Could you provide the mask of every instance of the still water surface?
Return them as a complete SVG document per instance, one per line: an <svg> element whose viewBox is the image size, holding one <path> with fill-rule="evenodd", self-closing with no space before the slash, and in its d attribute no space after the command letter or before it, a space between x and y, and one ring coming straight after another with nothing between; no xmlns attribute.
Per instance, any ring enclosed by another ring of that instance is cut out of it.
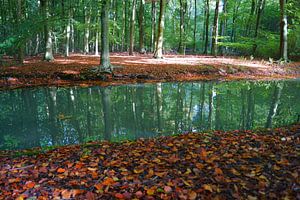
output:
<svg viewBox="0 0 300 200"><path fill-rule="evenodd" d="M0 91L0 149L21 149L33 147L59 145L75 144L93 140L106 140L115 141L130 140L189 132L194 132L206 130L219 130L252 129L264 127L275 127L290 124L296 122L300 111L300 79L296 80L272 81L209 82L141 84L116 86L103 88L99 87L72 87L68 88L46 87Z"/></svg>

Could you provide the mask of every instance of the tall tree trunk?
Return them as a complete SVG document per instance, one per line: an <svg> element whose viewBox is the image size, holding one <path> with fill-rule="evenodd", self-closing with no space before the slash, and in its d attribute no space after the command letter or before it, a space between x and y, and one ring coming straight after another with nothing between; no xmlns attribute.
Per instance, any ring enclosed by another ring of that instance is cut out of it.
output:
<svg viewBox="0 0 300 200"><path fill-rule="evenodd" d="M280 0L280 57L284 62L288 61L288 24L286 12L286 6L287 0Z"/></svg>
<svg viewBox="0 0 300 200"><path fill-rule="evenodd" d="M164 24L165 14L166 0L160 0L160 7L159 24L157 38L155 51L154 54L154 58L159 59L163 58L163 42Z"/></svg>
<svg viewBox="0 0 300 200"><path fill-rule="evenodd" d="M156 34L156 1L152 1L151 13L152 17L151 19L152 23L151 30L151 52L154 52L155 48Z"/></svg>
<svg viewBox="0 0 300 200"><path fill-rule="evenodd" d="M126 36L125 38L126 28L126 10L127 6L126 8L127 1L123 1L122 4L122 38L121 47L122 51L126 51L125 48L125 40Z"/></svg>
<svg viewBox="0 0 300 200"><path fill-rule="evenodd" d="M214 20L213 32L212 43L212 55L217 56L218 50L218 29L219 13L219 0L216 0L216 4Z"/></svg>
<svg viewBox="0 0 300 200"><path fill-rule="evenodd" d="M204 54L207 54L208 52L208 46L209 38L208 40L209 34L209 19L210 15L209 8L209 0L206 0L205 9L206 16L205 27L205 43L204 50Z"/></svg>
<svg viewBox="0 0 300 200"><path fill-rule="evenodd" d="M140 0L139 18L139 49L140 53L145 54L143 53L147 53L146 52L144 45L144 33L145 35L144 26L144 16L145 12L144 14L145 6L145 0Z"/></svg>
<svg viewBox="0 0 300 200"><path fill-rule="evenodd" d="M101 54L100 65L99 70L102 71L111 73L112 71L112 67L110 62L109 51L109 0L104 0L102 1L101 16Z"/></svg>
<svg viewBox="0 0 300 200"><path fill-rule="evenodd" d="M84 40L84 54L89 54L89 43L90 27L90 22L91 18L90 14L91 10L90 12L90 6L85 6L85 25Z"/></svg>
<svg viewBox="0 0 300 200"><path fill-rule="evenodd" d="M49 12L48 11L48 0L41 0L41 7L44 20L45 23L44 27L45 41L45 51L44 60L49 61L50 61L54 60L53 53L53 47L52 38L51 29L48 23Z"/></svg>
<svg viewBox="0 0 300 200"><path fill-rule="evenodd" d="M261 18L262 13L264 8L265 0L259 0L257 11L256 25L255 29L254 38L255 40L258 36L258 32L260 24ZM253 45L252 54L255 54L257 48L257 44L256 43Z"/></svg>
<svg viewBox="0 0 300 200"><path fill-rule="evenodd" d="M17 24L20 29L21 27L20 28L23 19L22 4L22 0L18 0L17 5L17 13L18 15L17 20ZM18 62L19 64L23 64L24 60L24 43L22 40L19 44L18 51Z"/></svg>
<svg viewBox="0 0 300 200"><path fill-rule="evenodd" d="M193 38L193 43L194 41L193 48L193 52L196 52L197 47L196 45L196 41L197 25L197 0L194 0L194 23Z"/></svg>
<svg viewBox="0 0 300 200"><path fill-rule="evenodd" d="M130 27L130 40L129 55L133 55L134 47L134 42L135 30L135 26L136 10L136 1L138 0L133 0L132 3L132 11Z"/></svg>
<svg viewBox="0 0 300 200"><path fill-rule="evenodd" d="M221 41L225 41L225 37L227 34L226 35L227 27L227 5L228 1L227 0L223 0L223 7L222 11L223 13L223 18L222 18L220 27L221 29L220 34L222 37ZM226 50L226 47L221 47L220 49L222 54L224 55Z"/></svg>
<svg viewBox="0 0 300 200"><path fill-rule="evenodd" d="M70 11L71 12L69 8L68 15L67 24L65 32L66 32L65 45L65 56L67 57L69 56L70 42L71 25L71 15Z"/></svg>
<svg viewBox="0 0 300 200"><path fill-rule="evenodd" d="M246 26L246 34L244 35L248 36L249 36L249 35L251 31L251 25L253 16L255 12L256 2L258 0L252 0L251 7L250 15L249 16Z"/></svg>
<svg viewBox="0 0 300 200"><path fill-rule="evenodd" d="M184 50L185 34L185 16L187 8L187 1L185 0L179 0L180 4L180 35L179 42L178 51L180 54L184 54Z"/></svg>

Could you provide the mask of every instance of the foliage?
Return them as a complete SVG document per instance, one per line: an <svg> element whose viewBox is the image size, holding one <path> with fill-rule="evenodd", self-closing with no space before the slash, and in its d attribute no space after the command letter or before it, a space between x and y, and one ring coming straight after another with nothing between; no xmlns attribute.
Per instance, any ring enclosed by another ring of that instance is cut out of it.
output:
<svg viewBox="0 0 300 200"><path fill-rule="evenodd" d="M68 199L72 198L81 199L130 199L135 198L140 199L144 198L151 199L176 199L181 198L193 200L201 198L240 198L244 199L271 198L283 198L290 199L297 195L297 182L299 175L297 168L298 159L297 150L299 139L296 133L300 128L299 124L288 128L280 128L272 130L242 131L236 131L226 132L216 131L212 133L190 134L146 140L139 140L135 142L125 142L118 144L104 142L81 146L72 146L57 148L42 154L25 155L21 157L10 157L8 152L2 152L0 166L0 197L4 199L10 197L17 199L32 198L59 198Z"/></svg>

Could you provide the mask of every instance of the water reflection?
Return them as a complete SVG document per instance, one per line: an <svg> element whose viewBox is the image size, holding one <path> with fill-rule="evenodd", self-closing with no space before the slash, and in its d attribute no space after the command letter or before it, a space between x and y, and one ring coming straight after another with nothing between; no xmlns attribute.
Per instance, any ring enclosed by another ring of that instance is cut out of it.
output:
<svg viewBox="0 0 300 200"><path fill-rule="evenodd" d="M300 89L300 80L293 81L255 82L248 81L238 82L225 82L221 83L211 82L183 83L165 83L130 85L103 88L99 87L80 88L82 87L62 88L53 87L47 88L23 89L0 92L0 149L14 149L41 146L74 144L92 140L106 140L117 141L168 135L192 131L201 131L211 129L223 130L242 129L248 129L286 125L295 122L300 111Z"/></svg>

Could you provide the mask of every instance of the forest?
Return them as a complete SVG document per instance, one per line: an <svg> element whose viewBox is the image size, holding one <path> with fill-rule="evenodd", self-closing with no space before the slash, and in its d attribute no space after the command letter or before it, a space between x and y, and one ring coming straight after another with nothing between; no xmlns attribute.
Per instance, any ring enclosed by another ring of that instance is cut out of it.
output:
<svg viewBox="0 0 300 200"><path fill-rule="evenodd" d="M0 59L4 56L13 56L19 63L23 63L24 56L44 55L44 60L52 61L57 53L67 57L71 53L93 54L98 55L107 40L109 52L127 52L131 56L134 52L154 54L154 57L162 57L162 53L167 54L202 54L247 56L265 58L276 60L281 59L285 61L299 59L300 49L300 2L296 0L218 0L164 0L160 1L150 0L109 0L105 1L95 0L43 0L39 1L21 0L1 0Z"/></svg>
<svg viewBox="0 0 300 200"><path fill-rule="evenodd" d="M87 200L106 199L185 200L208 199L300 199L300 162L299 158L300 136L300 55L300 0L0 0L0 199L11 200L83 199Z"/></svg>

